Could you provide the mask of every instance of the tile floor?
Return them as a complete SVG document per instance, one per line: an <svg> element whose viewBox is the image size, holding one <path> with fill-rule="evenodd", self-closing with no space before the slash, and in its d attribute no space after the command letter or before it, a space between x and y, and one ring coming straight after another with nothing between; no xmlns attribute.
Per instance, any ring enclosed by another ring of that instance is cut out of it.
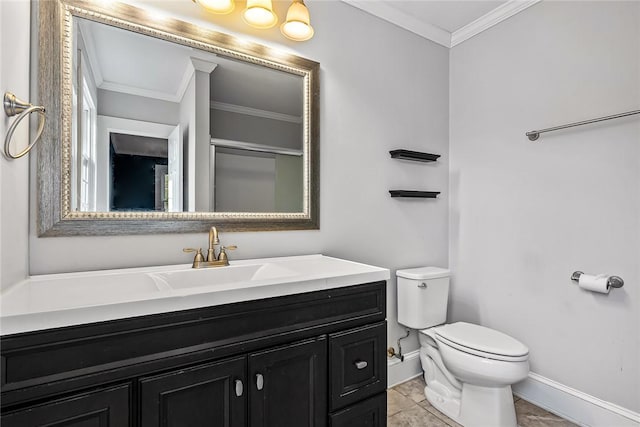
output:
<svg viewBox="0 0 640 427"><path fill-rule="evenodd" d="M388 391L387 416L387 427L456 427L460 425L439 412L426 400L423 392L425 385L422 376L396 386ZM522 427L567 427L576 425L544 410L526 401L514 396L518 425Z"/></svg>

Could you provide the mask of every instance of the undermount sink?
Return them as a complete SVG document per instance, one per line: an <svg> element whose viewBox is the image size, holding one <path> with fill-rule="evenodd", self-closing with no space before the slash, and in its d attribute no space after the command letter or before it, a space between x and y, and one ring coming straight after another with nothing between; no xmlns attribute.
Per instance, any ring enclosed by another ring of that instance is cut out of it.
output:
<svg viewBox="0 0 640 427"><path fill-rule="evenodd" d="M159 287L167 287L171 289L184 289L208 286L218 286L231 283L236 284L240 282L253 282L270 280L293 276L296 272L280 265L268 262L259 264L245 265L232 265L224 267L180 270L148 274L157 282Z"/></svg>

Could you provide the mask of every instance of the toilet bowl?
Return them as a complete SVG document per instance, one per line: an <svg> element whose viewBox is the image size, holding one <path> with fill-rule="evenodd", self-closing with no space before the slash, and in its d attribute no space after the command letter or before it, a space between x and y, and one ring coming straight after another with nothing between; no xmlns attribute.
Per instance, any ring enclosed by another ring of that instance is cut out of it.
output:
<svg viewBox="0 0 640 427"><path fill-rule="evenodd" d="M441 372L430 378L424 377L427 384L425 391L426 397L434 407L464 426L516 426L516 418L511 389L511 385L526 378L529 372L528 349L518 341L497 331L473 324L460 322L420 331L420 337L430 337L421 339L421 357L421 363L425 372L436 369ZM471 336L474 341L464 341ZM449 381L443 381L440 375ZM443 363L437 361L438 356Z"/></svg>
<svg viewBox="0 0 640 427"><path fill-rule="evenodd" d="M420 358L426 384L425 396L434 407L463 426L494 427L517 427L511 385L526 378L529 371L529 351L526 346L508 335L486 327L464 322L445 324L448 295L448 270L430 267L397 271L398 281L398 322L413 329L419 329Z"/></svg>

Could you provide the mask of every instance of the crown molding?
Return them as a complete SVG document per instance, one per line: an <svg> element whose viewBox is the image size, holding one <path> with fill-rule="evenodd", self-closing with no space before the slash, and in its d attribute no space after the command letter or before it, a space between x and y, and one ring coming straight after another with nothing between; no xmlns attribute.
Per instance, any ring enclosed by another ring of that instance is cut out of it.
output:
<svg viewBox="0 0 640 427"><path fill-rule="evenodd" d="M231 104L215 101L210 101L210 108L213 109L236 113L271 119L276 120L294 123L302 124L302 116L297 116L265 110L253 108L235 104Z"/></svg>
<svg viewBox="0 0 640 427"><path fill-rule="evenodd" d="M341 0L345 3L398 26L448 48L451 46L451 33L433 25L420 21L412 16L387 5L383 2L378 1L356 0Z"/></svg>
<svg viewBox="0 0 640 427"><path fill-rule="evenodd" d="M341 0L345 3L414 33L422 37L446 47L451 48L509 18L541 1L542 0L510 0L479 18L451 33L436 26L419 20L386 4L382 1L354 0Z"/></svg>
<svg viewBox="0 0 640 427"><path fill-rule="evenodd" d="M511 0L507 2L452 33L450 47L453 47L486 30L541 1L542 0Z"/></svg>

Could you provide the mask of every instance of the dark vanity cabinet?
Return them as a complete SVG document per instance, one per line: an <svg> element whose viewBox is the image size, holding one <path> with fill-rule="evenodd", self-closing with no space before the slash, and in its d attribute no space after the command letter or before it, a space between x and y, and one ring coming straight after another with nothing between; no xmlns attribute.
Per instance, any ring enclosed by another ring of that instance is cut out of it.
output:
<svg viewBox="0 0 640 427"><path fill-rule="evenodd" d="M386 324L385 281L286 296L13 335L2 337L2 410L1 423L3 427L51 426L79 427L151 427L248 426L255 427L384 426L386 422Z"/></svg>

